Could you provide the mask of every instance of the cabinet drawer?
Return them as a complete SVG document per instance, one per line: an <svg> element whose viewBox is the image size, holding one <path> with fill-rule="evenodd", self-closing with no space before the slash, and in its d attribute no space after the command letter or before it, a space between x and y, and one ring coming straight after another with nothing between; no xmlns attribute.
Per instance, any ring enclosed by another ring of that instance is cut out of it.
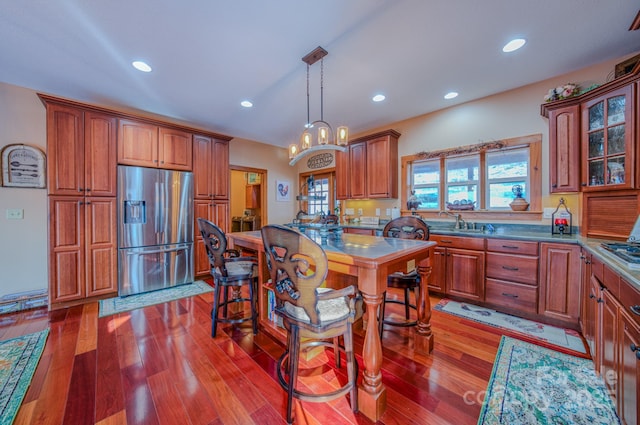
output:
<svg viewBox="0 0 640 425"><path fill-rule="evenodd" d="M429 239L431 241L437 242L439 246L443 247L456 248L475 250L484 250L485 244L485 238L466 237L462 237L443 235L431 235Z"/></svg>
<svg viewBox="0 0 640 425"><path fill-rule="evenodd" d="M538 261L537 257L486 252L486 277L511 281L531 285L537 285L538 281Z"/></svg>
<svg viewBox="0 0 640 425"><path fill-rule="evenodd" d="M596 255L592 256L592 260L591 267L592 273L600 282L601 284L604 280L604 264Z"/></svg>
<svg viewBox="0 0 640 425"><path fill-rule="evenodd" d="M620 296L619 300L623 306L623 308L630 317L640 326L640 291L630 283L625 280L626 279L620 278Z"/></svg>
<svg viewBox="0 0 640 425"><path fill-rule="evenodd" d="M532 255L537 257L538 253L538 243L530 241L520 241L500 239L487 239L486 246L487 251L500 252L514 254Z"/></svg>
<svg viewBox="0 0 640 425"><path fill-rule="evenodd" d="M537 314L537 288L532 286L502 281L496 279L486 278L485 301L488 303L524 313Z"/></svg>

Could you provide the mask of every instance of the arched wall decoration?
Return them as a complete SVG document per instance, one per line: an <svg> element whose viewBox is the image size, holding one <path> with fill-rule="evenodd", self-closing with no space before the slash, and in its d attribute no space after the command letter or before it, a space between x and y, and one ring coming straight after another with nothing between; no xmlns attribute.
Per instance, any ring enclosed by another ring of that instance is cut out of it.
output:
<svg viewBox="0 0 640 425"><path fill-rule="evenodd" d="M45 188L46 172L45 166L46 162L45 154L39 148L21 144L12 144L4 147L2 151L2 186L7 187Z"/></svg>
<svg viewBox="0 0 640 425"><path fill-rule="evenodd" d="M307 167L310 169L316 169L325 168L331 165L334 161L334 153L330 152L325 152L327 153L322 153L315 155L311 157L307 160Z"/></svg>

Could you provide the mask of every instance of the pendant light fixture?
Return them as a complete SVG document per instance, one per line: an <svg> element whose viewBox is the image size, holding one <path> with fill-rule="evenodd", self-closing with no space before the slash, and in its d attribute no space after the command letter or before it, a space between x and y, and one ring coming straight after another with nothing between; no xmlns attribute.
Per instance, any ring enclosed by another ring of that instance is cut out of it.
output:
<svg viewBox="0 0 640 425"><path fill-rule="evenodd" d="M307 122L300 138L299 144L290 144L289 149L290 166L293 166L303 157L313 152L321 150L329 150L346 151L348 142L348 128L344 126L337 127L337 134L334 134L333 130L330 124L324 121L323 112L323 79L324 75L323 58L329 53L321 47L317 47L301 59L307 64ZM310 66L320 61L321 70L320 75L320 119L311 122L310 117L310 99L309 84Z"/></svg>

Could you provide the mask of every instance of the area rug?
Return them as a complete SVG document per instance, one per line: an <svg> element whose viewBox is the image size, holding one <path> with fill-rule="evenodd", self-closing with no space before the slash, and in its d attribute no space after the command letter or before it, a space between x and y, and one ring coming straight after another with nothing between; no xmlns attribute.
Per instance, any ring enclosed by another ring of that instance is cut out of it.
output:
<svg viewBox="0 0 640 425"><path fill-rule="evenodd" d="M100 299L99 317L103 317L153 305L202 294L213 291L213 287L202 281L196 281L191 284L182 285L150 292L122 297L117 297L101 300Z"/></svg>
<svg viewBox="0 0 640 425"><path fill-rule="evenodd" d="M620 424L614 405L601 378L596 375L592 361L562 353L505 336L502 336L499 348L478 421L479 425L507 424L511 425L550 424L576 424L605 425Z"/></svg>
<svg viewBox="0 0 640 425"><path fill-rule="evenodd" d="M458 302L443 298L433 309L452 314L472 320L478 323L501 329L510 336L550 348L556 349L566 353L583 357L588 357L585 346L578 332L573 330L560 328L502 313L486 308L470 304Z"/></svg>
<svg viewBox="0 0 640 425"><path fill-rule="evenodd" d="M0 342L0 424L12 424L15 417L26 393L43 351L49 330L47 329L42 331L7 340Z"/></svg>

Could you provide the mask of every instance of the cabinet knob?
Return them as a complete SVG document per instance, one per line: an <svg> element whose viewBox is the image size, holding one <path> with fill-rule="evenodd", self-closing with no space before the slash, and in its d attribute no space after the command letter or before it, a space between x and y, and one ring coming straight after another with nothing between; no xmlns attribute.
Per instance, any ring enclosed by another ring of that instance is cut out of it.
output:
<svg viewBox="0 0 640 425"><path fill-rule="evenodd" d="M518 295L514 294L506 293L502 293L503 296L514 298L518 298Z"/></svg>
<svg viewBox="0 0 640 425"><path fill-rule="evenodd" d="M589 297L591 299L595 299L596 298L594 294L590 294Z"/></svg>
<svg viewBox="0 0 640 425"><path fill-rule="evenodd" d="M552 187L553 188L557 188L557 184L553 184Z"/></svg>
<svg viewBox="0 0 640 425"><path fill-rule="evenodd" d="M633 352L637 352L639 349L639 347L635 345L637 344L631 343L630 346L630 350Z"/></svg>
<svg viewBox="0 0 640 425"><path fill-rule="evenodd" d="M587 185L587 183L583 182L582 181L581 186L586 187Z"/></svg>
<svg viewBox="0 0 640 425"><path fill-rule="evenodd" d="M630 306L629 308L631 311L633 313L640 316L640 305L632 305L634 306Z"/></svg>
<svg viewBox="0 0 640 425"><path fill-rule="evenodd" d="M503 269L511 271L518 271L519 269L520 268L508 266L502 266Z"/></svg>
<svg viewBox="0 0 640 425"><path fill-rule="evenodd" d="M598 298L597 301L597 303L603 303L604 302L602 298Z"/></svg>
<svg viewBox="0 0 640 425"><path fill-rule="evenodd" d="M81 187L79 187L78 190L78 192L82 192L85 190Z"/></svg>

